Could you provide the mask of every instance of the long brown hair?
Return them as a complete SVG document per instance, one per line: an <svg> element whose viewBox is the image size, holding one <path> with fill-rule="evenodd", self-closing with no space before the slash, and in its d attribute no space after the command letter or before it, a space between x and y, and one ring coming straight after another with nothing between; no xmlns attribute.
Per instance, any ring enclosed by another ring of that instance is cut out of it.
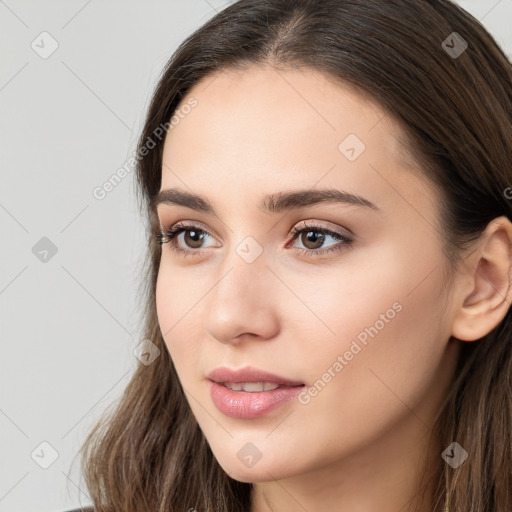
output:
<svg viewBox="0 0 512 512"><path fill-rule="evenodd" d="M140 363L114 410L97 422L81 448L83 472L96 512L170 512L174 511L225 512L250 511L252 485L232 480L217 463L190 409L160 331L156 314L155 295L161 248L156 239L158 228L153 200L160 188L164 137L155 135L172 118L191 86L215 71L260 63L315 69L346 83L374 99L400 123L408 139L408 147L422 173L436 185L443 211L439 213L446 257L455 271L462 250L478 238L492 219L502 215L512 219L512 205L504 192L512 183L512 67L504 53L480 23L450 0L239 0L216 15L185 40L169 60L156 87L138 145L139 152L153 139L154 145L137 164L136 176L143 214L147 220L148 246L146 263L142 273L144 312L142 335L160 348L160 355L151 365ZM434 489L434 505L428 512L442 512L446 504L451 512L510 512L512 508L512 320L510 309L501 323L479 342L463 343L453 385L432 430L443 448L457 441L471 456L455 470L439 458L429 477Z"/></svg>

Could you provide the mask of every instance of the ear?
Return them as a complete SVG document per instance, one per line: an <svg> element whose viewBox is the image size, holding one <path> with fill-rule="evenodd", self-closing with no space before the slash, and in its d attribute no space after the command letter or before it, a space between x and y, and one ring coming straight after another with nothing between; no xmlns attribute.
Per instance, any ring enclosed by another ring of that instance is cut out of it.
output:
<svg viewBox="0 0 512 512"><path fill-rule="evenodd" d="M507 217L501 216L490 222L478 243L478 249L472 252L466 262L467 271L463 277L467 284L462 291L461 304L454 318L452 328L452 336L463 341L475 341L486 335L501 322L509 309L512 297L512 263L511 259L512 249L512 225Z"/></svg>

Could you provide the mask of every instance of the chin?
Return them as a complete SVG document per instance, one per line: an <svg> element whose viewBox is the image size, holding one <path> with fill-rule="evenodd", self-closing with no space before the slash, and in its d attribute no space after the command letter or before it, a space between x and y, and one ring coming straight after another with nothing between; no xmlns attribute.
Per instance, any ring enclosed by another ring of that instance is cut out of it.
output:
<svg viewBox="0 0 512 512"><path fill-rule="evenodd" d="M251 461L250 456L251 450L249 446L241 454L239 449L233 452L227 453L224 449L221 454L217 451L213 451L215 457L221 467L229 476L235 480L246 483L254 483L272 481L282 479L291 476L290 466L283 457L280 457L280 453L274 453L275 456L269 457L262 454L258 460L255 452Z"/></svg>

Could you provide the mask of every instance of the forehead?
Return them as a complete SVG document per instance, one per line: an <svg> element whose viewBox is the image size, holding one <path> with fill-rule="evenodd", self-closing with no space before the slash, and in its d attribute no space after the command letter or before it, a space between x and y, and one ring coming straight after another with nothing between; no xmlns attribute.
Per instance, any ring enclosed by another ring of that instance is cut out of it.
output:
<svg viewBox="0 0 512 512"><path fill-rule="evenodd" d="M277 69L269 65L259 66L254 65L243 69L225 70L206 76L191 88L181 104L194 97L198 104L170 130L165 141L162 171L162 189L177 185L190 187L203 193L233 191L253 193L266 187L270 191L286 188L311 187L318 183L328 186L363 190L376 197L395 183L415 188L411 195L425 194L426 180L419 180L417 173L406 172L416 165L407 153L404 133L393 117L377 104L351 87L312 69Z"/></svg>
<svg viewBox="0 0 512 512"><path fill-rule="evenodd" d="M241 69L222 70L206 76L192 87L180 104L186 103L189 98L195 98L198 105L182 118L179 124L171 129L164 145L175 153L184 144L193 145L197 157L201 157L201 150L207 150L212 157L220 153L225 158L228 153L239 159L241 153L247 154L247 150L253 148L249 156L256 152L268 154L290 150L296 154L299 147L315 151L337 150L340 142L349 134L354 134L366 145L388 150L397 158L403 157L404 149L400 141L404 134L391 117L378 105L356 91L353 87L334 80L316 70L308 69L293 69L279 70L269 65L254 65Z"/></svg>
<svg viewBox="0 0 512 512"><path fill-rule="evenodd" d="M199 102L189 120L178 131L185 135L185 125L201 134L219 135L250 134L258 140L268 140L279 134L288 134L292 126L296 135L313 130L321 135L327 133L341 135L346 128L352 130L362 137L386 116L384 110L349 84L334 80L319 71L307 68L281 70L269 65L253 65L242 69L230 69L218 71L205 77L193 86L182 100L182 105L192 96ZM401 134L398 127L387 115L387 130L396 137ZM201 124L206 120L210 121L208 127Z"/></svg>

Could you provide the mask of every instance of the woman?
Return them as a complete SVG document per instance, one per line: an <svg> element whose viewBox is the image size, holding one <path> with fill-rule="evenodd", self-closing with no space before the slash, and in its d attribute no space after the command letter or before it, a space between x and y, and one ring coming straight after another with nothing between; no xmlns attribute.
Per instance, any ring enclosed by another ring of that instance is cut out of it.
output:
<svg viewBox="0 0 512 512"><path fill-rule="evenodd" d="M291 510L505 512L512 510L511 297L512 69L502 50L476 20L449 0L238 0L211 19L178 47L159 80L139 143L137 176L148 225L147 310L142 360L115 411L96 425L83 447L83 472L96 511L282 512Z"/></svg>

